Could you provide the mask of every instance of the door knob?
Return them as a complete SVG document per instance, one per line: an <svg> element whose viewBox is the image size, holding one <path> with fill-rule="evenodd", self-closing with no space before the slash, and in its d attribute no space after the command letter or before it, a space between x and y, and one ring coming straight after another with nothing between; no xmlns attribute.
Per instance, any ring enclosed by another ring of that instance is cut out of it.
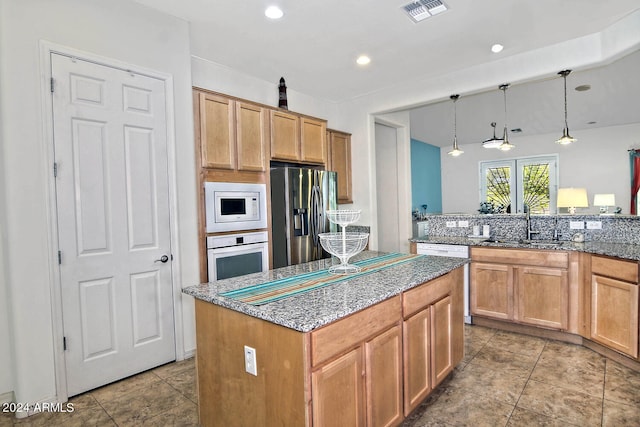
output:
<svg viewBox="0 0 640 427"><path fill-rule="evenodd" d="M170 258L166 255L162 255L160 258L160 259L155 260L154 263L157 262L159 262L166 263L169 259Z"/></svg>

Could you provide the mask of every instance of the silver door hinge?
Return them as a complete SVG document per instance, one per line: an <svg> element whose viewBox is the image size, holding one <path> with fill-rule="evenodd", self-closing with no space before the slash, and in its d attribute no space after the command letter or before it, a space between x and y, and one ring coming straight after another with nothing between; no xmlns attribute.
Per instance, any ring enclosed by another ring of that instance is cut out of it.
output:
<svg viewBox="0 0 640 427"><path fill-rule="evenodd" d="M51 77L50 80L50 90L52 94L54 91L54 85L55 81L53 77Z"/></svg>
<svg viewBox="0 0 640 427"><path fill-rule="evenodd" d="M58 251L58 262L60 266L62 262L62 255L61 251Z"/></svg>
<svg viewBox="0 0 640 427"><path fill-rule="evenodd" d="M63 350L67 351L65 350L67 350L67 346L66 337L63 337Z"/></svg>
<svg viewBox="0 0 640 427"><path fill-rule="evenodd" d="M57 177L58 169L58 167L57 162L54 162L53 167L53 171L54 177Z"/></svg>

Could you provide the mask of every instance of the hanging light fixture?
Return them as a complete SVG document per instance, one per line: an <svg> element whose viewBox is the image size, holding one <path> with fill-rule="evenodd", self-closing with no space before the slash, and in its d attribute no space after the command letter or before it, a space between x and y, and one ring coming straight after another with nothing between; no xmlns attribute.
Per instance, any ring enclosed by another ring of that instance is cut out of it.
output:
<svg viewBox="0 0 640 427"><path fill-rule="evenodd" d="M573 142L577 141L577 139L570 136L567 121L567 97L566 78L571 72L571 70L564 70L557 73L562 76L564 80L564 112L565 126L563 130L563 134L561 138L560 138L555 142L561 145L567 145Z"/></svg>
<svg viewBox="0 0 640 427"><path fill-rule="evenodd" d="M508 151L515 147L515 145L511 144L508 140L507 117L507 111L506 90L509 88L510 84L505 84L499 85L499 89L503 91L504 100L505 120L503 135L502 142L498 147L501 151Z"/></svg>
<svg viewBox="0 0 640 427"><path fill-rule="evenodd" d="M486 140L482 142L482 146L485 148L497 148L503 143L503 139L500 139L496 137L496 122L491 122L491 125L493 129L493 137Z"/></svg>
<svg viewBox="0 0 640 427"><path fill-rule="evenodd" d="M447 153L454 157L456 157L464 153L464 151L458 148L457 139L457 117L456 102L459 97L458 93L450 96L450 98L453 102L454 108L454 132L453 149Z"/></svg>

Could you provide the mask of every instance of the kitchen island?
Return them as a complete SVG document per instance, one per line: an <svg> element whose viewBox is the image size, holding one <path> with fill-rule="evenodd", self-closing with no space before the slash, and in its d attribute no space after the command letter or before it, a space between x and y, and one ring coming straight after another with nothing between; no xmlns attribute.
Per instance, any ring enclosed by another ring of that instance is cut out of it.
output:
<svg viewBox="0 0 640 427"><path fill-rule="evenodd" d="M275 281L313 275L327 269L333 261L323 260L186 288L182 291L196 298L197 361L200 422L203 426L268 425L397 425L440 383L463 357L462 267L468 260L417 256L405 259L365 274L346 276L342 280L265 304L255 305L222 294ZM353 258L358 263L386 256L376 251L366 251ZM255 375L248 373L254 366L245 366L245 345L256 355Z"/></svg>

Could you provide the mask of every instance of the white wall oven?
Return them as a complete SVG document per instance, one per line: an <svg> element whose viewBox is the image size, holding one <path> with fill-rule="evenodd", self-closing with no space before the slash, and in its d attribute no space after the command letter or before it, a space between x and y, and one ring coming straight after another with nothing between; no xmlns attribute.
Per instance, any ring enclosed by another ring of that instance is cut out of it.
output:
<svg viewBox="0 0 640 427"><path fill-rule="evenodd" d="M248 183L205 182L206 233L213 233L234 231L263 229L267 227L266 190L266 184Z"/></svg>
<svg viewBox="0 0 640 427"><path fill-rule="evenodd" d="M241 233L207 237L208 281L210 282L268 270L269 268L268 245L268 236L267 231Z"/></svg>

